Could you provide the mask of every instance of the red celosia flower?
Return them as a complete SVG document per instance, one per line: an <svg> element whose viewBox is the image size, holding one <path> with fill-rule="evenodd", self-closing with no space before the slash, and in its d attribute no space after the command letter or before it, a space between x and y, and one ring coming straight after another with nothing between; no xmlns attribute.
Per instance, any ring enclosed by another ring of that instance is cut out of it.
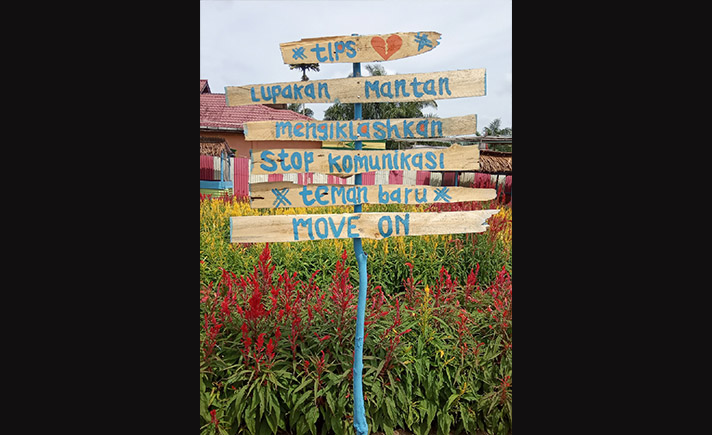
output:
<svg viewBox="0 0 712 435"><path fill-rule="evenodd" d="M256 348L259 352L260 351L263 349L264 345L264 335L265 337L266 333L260 333L258 336L258 338L256 344Z"/></svg>
<svg viewBox="0 0 712 435"><path fill-rule="evenodd" d="M275 356L274 349L275 347L273 343L272 338L270 338L266 348L266 353L269 360L270 362Z"/></svg>
<svg viewBox="0 0 712 435"><path fill-rule="evenodd" d="M218 427L219 422L216 416L216 409L214 409L210 411L211 419L211 423L214 423L216 428Z"/></svg>

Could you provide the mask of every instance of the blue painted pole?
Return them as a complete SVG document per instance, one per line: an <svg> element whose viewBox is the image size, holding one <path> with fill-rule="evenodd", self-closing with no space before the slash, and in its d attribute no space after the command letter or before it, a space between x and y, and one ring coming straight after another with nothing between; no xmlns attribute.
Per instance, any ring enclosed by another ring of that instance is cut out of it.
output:
<svg viewBox="0 0 712 435"><path fill-rule="evenodd" d="M357 435L368 435L368 425L366 421L362 380L363 362L364 327L367 284L367 257L363 250L361 238L354 238L354 251L358 263L359 277L359 287L357 313L355 337L354 363L353 368L354 429ZM362 120L362 107L361 103L354 103L354 120ZM360 63L353 63L353 77L361 77L361 72ZM362 185L362 174L355 174L355 185ZM354 147L357 151L362 149L362 141L355 141ZM362 205L358 204L354 206L354 213L358 213L362 212ZM351 36L359 36L355 34Z"/></svg>

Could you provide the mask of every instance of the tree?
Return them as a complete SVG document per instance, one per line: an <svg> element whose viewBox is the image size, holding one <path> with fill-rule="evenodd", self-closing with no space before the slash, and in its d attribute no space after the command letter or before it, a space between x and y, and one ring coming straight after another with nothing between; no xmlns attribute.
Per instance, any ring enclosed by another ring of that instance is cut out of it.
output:
<svg viewBox="0 0 712 435"><path fill-rule="evenodd" d="M313 113L314 114L312 109L306 107L304 103L292 103L288 104L287 109L304 115L307 116L313 117Z"/></svg>
<svg viewBox="0 0 712 435"><path fill-rule="evenodd" d="M501 124L501 118L496 118L488 126L484 128L484 132L485 136L512 136L512 127L500 128ZM489 149L496 151L500 151L511 152L512 148L511 144L491 144Z"/></svg>
<svg viewBox="0 0 712 435"><path fill-rule="evenodd" d="M484 128L484 134L488 136L512 136L512 127L500 128L501 124L501 119L496 117L489 125L489 126Z"/></svg>
<svg viewBox="0 0 712 435"><path fill-rule="evenodd" d="M362 119L383 119L416 118L425 117L422 110L429 107L437 108L437 103L434 101L416 101L412 102L362 103ZM354 120L354 104L336 103L325 110L324 115L324 120ZM384 67L380 65L367 65L366 68L371 76L376 76L387 75ZM395 141L388 140L386 143L386 149L395 149ZM429 114L428 117L437 117Z"/></svg>

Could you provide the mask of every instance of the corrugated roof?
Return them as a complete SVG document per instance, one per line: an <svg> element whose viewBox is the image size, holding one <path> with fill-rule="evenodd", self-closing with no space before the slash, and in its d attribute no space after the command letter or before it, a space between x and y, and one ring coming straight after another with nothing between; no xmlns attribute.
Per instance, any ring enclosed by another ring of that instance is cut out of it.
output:
<svg viewBox="0 0 712 435"><path fill-rule="evenodd" d="M237 130L242 131L244 122L254 121L275 120L283 121L290 120L302 120L313 121L313 118L288 110L273 109L264 105L228 106L226 104L225 94L213 93L203 93L203 85L201 79L200 110L200 125L201 129L220 129ZM204 84L207 88L207 79Z"/></svg>

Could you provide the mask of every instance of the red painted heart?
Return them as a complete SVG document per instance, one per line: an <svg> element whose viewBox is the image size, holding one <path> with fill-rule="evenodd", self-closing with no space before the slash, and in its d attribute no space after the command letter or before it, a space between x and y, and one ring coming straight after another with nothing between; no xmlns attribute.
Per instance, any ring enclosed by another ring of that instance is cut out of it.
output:
<svg viewBox="0 0 712 435"><path fill-rule="evenodd" d="M395 34L388 37L385 42L380 36L376 36L371 39L371 44L373 48L384 60L388 60L391 56L401 48L403 42L401 37Z"/></svg>

